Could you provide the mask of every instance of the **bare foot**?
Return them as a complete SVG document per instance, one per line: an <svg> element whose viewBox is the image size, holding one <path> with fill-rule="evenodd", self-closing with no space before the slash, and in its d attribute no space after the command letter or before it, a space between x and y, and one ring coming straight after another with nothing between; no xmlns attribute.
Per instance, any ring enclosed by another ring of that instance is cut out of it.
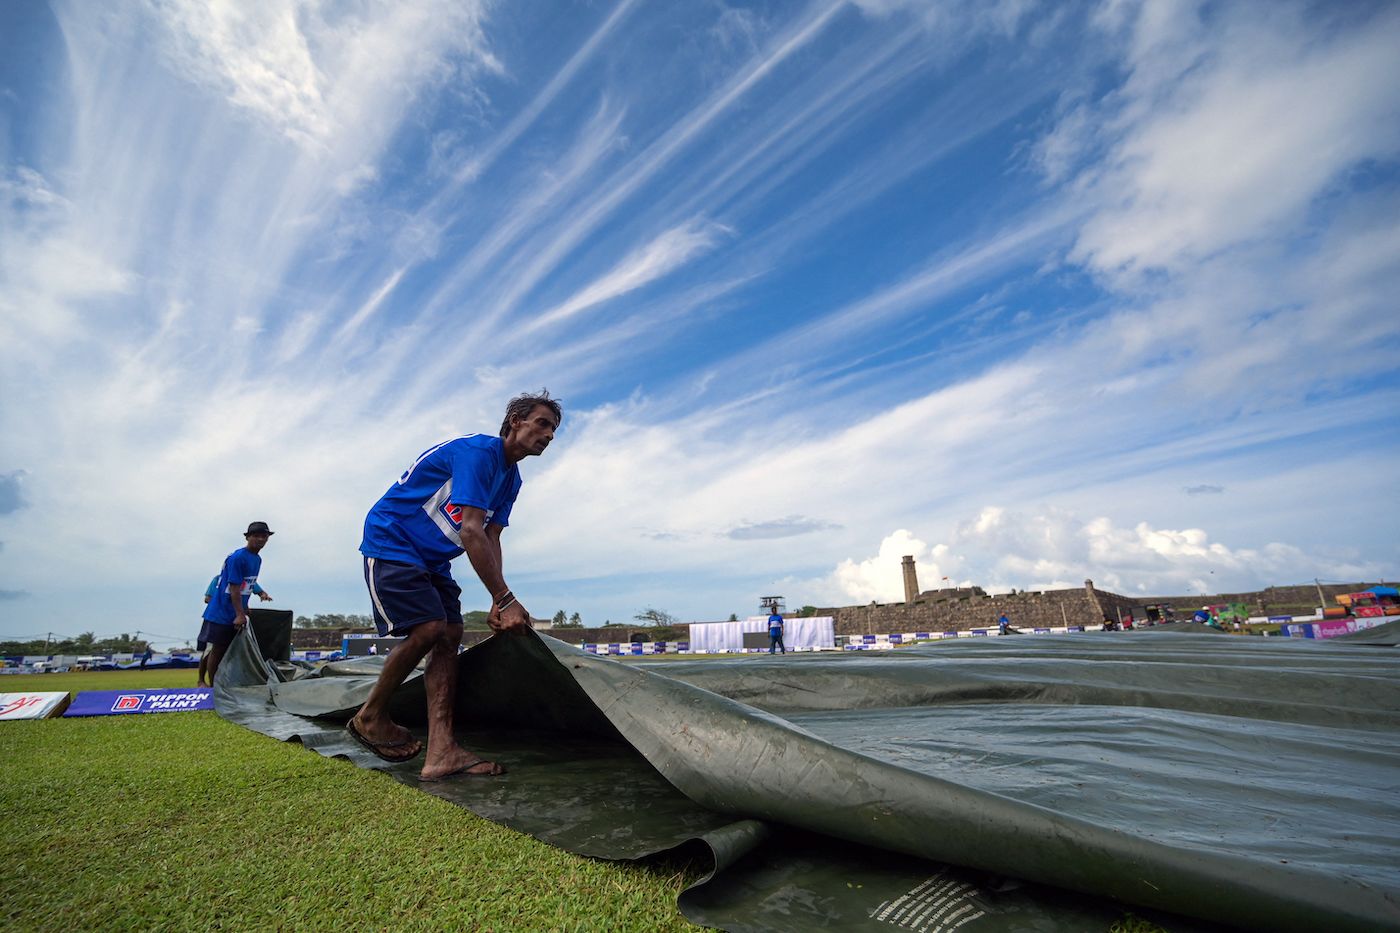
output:
<svg viewBox="0 0 1400 933"><path fill-rule="evenodd" d="M421 779L425 781L436 781L460 773L470 776L497 776L505 773L505 768L497 763L488 761L454 743L447 752L439 756L434 756L430 753L420 774Z"/></svg>

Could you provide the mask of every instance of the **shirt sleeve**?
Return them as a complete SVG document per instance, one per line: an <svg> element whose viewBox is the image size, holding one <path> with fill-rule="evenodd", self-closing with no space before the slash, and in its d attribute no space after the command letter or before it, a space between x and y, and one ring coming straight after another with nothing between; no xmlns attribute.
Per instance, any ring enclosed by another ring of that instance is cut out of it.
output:
<svg viewBox="0 0 1400 933"><path fill-rule="evenodd" d="M462 444L452 458L452 486L449 500L451 504L486 510L491 508L490 498L499 466L494 450Z"/></svg>
<svg viewBox="0 0 1400 933"><path fill-rule="evenodd" d="M213 598L217 591L217 587L220 575L216 575L210 582L205 592L205 597L209 599Z"/></svg>

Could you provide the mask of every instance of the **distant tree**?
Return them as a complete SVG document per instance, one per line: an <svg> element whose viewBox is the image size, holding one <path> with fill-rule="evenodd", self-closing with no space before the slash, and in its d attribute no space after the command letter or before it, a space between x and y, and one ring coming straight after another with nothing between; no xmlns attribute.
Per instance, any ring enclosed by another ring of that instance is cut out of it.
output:
<svg viewBox="0 0 1400 933"><path fill-rule="evenodd" d="M730 622L737 622L738 620L737 614L731 613L728 620Z"/></svg>
<svg viewBox="0 0 1400 933"><path fill-rule="evenodd" d="M571 615L568 623L569 627L582 627L583 624L580 613L576 611Z"/></svg>
<svg viewBox="0 0 1400 933"><path fill-rule="evenodd" d="M556 626L564 626L567 622L567 617L566 613L562 608L554 614L551 621Z"/></svg>
<svg viewBox="0 0 1400 933"><path fill-rule="evenodd" d="M797 613L798 617L803 618L814 617L818 611L816 606L804 605Z"/></svg>
<svg viewBox="0 0 1400 933"><path fill-rule="evenodd" d="M462 615L464 630L471 631L487 631L490 627L488 622L489 612L481 610L468 611Z"/></svg>
<svg viewBox="0 0 1400 933"><path fill-rule="evenodd" d="M370 616L355 614L321 613L311 617L303 616L297 616L293 621L294 628L339 630L364 629L373 627L373 621Z"/></svg>
<svg viewBox="0 0 1400 933"><path fill-rule="evenodd" d="M677 618L664 610L648 607L638 612L634 617L637 621L654 626L667 626L675 624Z"/></svg>

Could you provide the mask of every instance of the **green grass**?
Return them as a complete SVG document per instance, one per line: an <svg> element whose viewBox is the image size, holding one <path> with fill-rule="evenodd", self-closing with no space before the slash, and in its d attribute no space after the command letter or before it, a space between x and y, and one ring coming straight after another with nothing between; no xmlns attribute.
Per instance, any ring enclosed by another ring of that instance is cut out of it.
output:
<svg viewBox="0 0 1400 933"><path fill-rule="evenodd" d="M0 926L26 930L322 929L625 930L693 930L673 906L687 880L684 869L598 861L570 855L375 773L258 735L206 712L0 723L0 810L6 814L7 831L0 840ZM71 676L104 679L81 686L102 690L117 672ZM52 683L61 675L40 675L34 679Z"/></svg>
<svg viewBox="0 0 1400 933"><path fill-rule="evenodd" d="M0 676L0 693L29 692L87 691L185 687L194 687L198 676L196 668L183 669L126 670L14 675Z"/></svg>

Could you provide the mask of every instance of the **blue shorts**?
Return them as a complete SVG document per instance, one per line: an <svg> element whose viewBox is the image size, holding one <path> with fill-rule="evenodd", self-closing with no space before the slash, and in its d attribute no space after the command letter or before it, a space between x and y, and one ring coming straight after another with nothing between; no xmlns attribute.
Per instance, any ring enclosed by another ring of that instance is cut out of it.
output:
<svg viewBox="0 0 1400 933"><path fill-rule="evenodd" d="M411 564L378 558L364 557L364 573L371 600L374 620L380 636L407 636L411 628L422 623L438 621L460 624L462 620L460 601L461 589L451 577Z"/></svg>
<svg viewBox="0 0 1400 933"><path fill-rule="evenodd" d="M228 647L237 633L236 625L212 622L208 620L204 620L198 639L201 651L205 645Z"/></svg>

